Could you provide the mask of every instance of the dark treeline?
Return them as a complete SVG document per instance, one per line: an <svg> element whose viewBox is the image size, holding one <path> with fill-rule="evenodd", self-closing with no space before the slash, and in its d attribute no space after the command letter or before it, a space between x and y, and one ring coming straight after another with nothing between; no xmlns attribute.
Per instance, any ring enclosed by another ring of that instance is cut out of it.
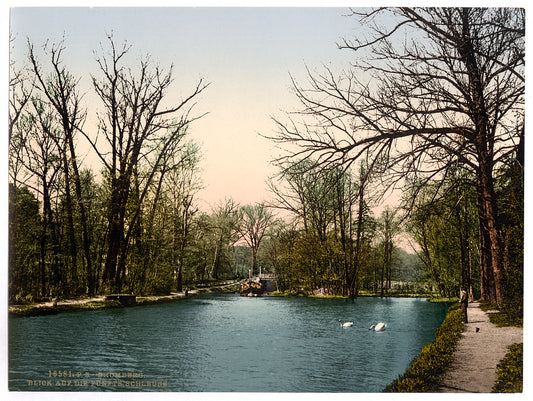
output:
<svg viewBox="0 0 533 401"><path fill-rule="evenodd" d="M269 181L273 200L253 205L240 205L228 198L206 212L198 209L200 147L193 141L194 122L201 117L193 108L208 85L201 80L175 98L171 67L166 71L147 57L131 64L129 47L108 38L107 47L96 55L96 67L88 91L81 94L80 78L71 73L63 61L63 41L38 50L29 42L27 60L11 61L9 127L9 302L117 292L160 294L211 281L246 277L260 273L276 273L278 289L292 293L321 293L354 297L367 292L383 296L403 292L457 296L460 286L468 289L472 297L497 303L518 315L522 315L523 284L524 52L524 14L522 9L418 8L389 8L367 11L352 10L350 18L357 20L367 41L345 38L338 47L355 55L351 69L337 74L326 66L321 74L310 70L306 87L293 80L293 91L303 107L290 113L286 120L276 119L277 133L268 137L290 151L275 161L280 173ZM401 204L394 209L386 206L378 217L371 212L391 190L401 188ZM89 168L81 143L87 143L100 166ZM87 111L82 100L86 96L96 99ZM410 242L414 255L400 248ZM417 40L396 40L395 35Z"/></svg>

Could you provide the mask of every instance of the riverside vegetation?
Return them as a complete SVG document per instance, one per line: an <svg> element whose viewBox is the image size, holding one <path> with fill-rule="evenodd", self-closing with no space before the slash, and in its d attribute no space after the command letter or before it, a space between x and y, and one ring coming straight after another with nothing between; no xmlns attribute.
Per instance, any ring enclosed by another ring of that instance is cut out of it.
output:
<svg viewBox="0 0 533 401"><path fill-rule="evenodd" d="M431 343L424 346L419 355L412 363L406 372L385 388L384 392L430 392L435 390L439 383L439 379L446 371L450 366L453 360L453 353L463 331L464 323L459 303L450 307L447 315L441 327L436 330L435 335L435 340Z"/></svg>
<svg viewBox="0 0 533 401"><path fill-rule="evenodd" d="M464 327L461 305L457 303L451 306L443 323L435 332L435 340L431 343L424 346L419 355L411 364L405 373L386 387L383 392L431 392L437 390L443 375L450 367L454 359L454 352L459 341ZM497 367L497 380L492 392L507 392L511 393L522 392L523 378L522 374L523 368L523 344L516 344L510 347L509 352ZM516 325L514 321L501 317L498 319L499 326L507 326ZM488 309L491 305L485 303L484 308ZM488 314L491 319L495 313Z"/></svg>

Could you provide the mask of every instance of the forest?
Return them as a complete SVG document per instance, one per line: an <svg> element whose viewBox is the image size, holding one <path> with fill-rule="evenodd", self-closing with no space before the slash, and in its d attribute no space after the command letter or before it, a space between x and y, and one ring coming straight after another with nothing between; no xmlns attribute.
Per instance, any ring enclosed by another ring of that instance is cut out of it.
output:
<svg viewBox="0 0 533 401"><path fill-rule="evenodd" d="M65 42L27 43L27 60L10 60L9 105L9 303L29 303L57 297L78 297L109 293L164 294L214 282L244 278L262 273L276 273L278 290L287 294L322 294L347 296L437 293L444 297L456 297L461 287L468 290L471 298L494 302L517 316L522 316L523 300L525 17L524 9L498 8L388 8L371 10L353 9L350 16L367 34L341 40L338 51L353 52L352 68L338 74L325 65L319 73L309 69L305 84L292 79L293 91L301 107L273 119L274 131L263 136L286 149L283 155L272 161L278 171L267 183L272 197L256 204L241 205L230 198L222 199L208 211L199 208L201 146L194 139L194 123L204 115L195 113L195 103L210 84L201 79L176 103L168 101L174 86L173 68L165 70L147 56L134 64L128 61L131 45L117 43L111 34L95 58L98 69L91 74L90 104L77 76L70 71L64 60ZM84 165L80 143L85 142L98 159L99 167ZM399 205L386 205L392 190L402 194Z"/></svg>

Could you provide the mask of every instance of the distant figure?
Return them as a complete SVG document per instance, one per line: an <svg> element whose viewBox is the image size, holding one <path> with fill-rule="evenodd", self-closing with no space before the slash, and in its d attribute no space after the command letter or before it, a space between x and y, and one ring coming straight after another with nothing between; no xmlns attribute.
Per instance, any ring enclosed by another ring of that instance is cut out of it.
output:
<svg viewBox="0 0 533 401"><path fill-rule="evenodd" d="M189 296L188 295L188 289L186 289L185 292L185 297Z"/></svg>
<svg viewBox="0 0 533 401"><path fill-rule="evenodd" d="M467 311L468 305L468 295L467 291L463 288L462 287L460 294L460 300L464 318L464 322L467 323L468 323Z"/></svg>

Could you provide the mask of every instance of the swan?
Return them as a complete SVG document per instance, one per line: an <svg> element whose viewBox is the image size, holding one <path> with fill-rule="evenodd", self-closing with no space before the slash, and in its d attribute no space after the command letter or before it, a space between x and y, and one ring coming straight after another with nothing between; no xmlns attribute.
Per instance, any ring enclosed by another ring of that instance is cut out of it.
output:
<svg viewBox="0 0 533 401"><path fill-rule="evenodd" d="M352 322L344 322L341 320L339 320L339 322L342 328L343 327L349 327L353 326L354 323Z"/></svg>
<svg viewBox="0 0 533 401"><path fill-rule="evenodd" d="M372 325L369 329L369 330L380 331L384 331L386 329L387 325L386 323L381 322L375 325Z"/></svg>

